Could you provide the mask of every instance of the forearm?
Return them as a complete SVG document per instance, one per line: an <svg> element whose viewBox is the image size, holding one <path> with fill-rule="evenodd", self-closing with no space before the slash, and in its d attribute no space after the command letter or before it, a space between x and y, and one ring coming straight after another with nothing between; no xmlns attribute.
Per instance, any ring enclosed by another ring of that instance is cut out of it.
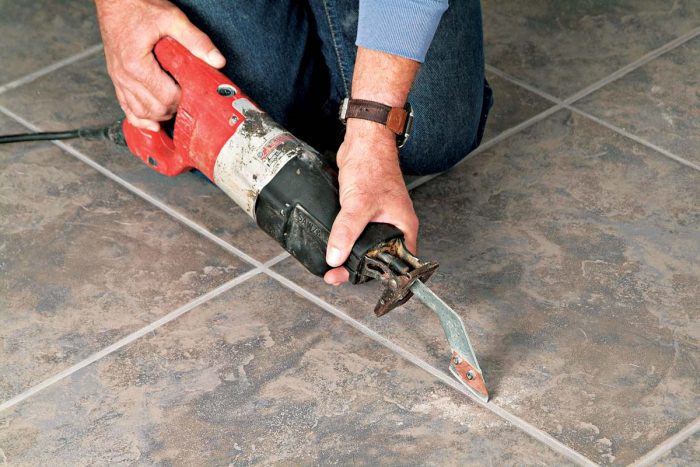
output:
<svg viewBox="0 0 700 467"><path fill-rule="evenodd" d="M358 48L352 83L352 98L371 100L395 107L400 107L404 105L420 65L424 60L429 46L435 34L442 15L448 6L448 0L412 0L408 2L401 0L360 0L359 8L358 29L356 44ZM352 135L361 131L382 134L385 139L395 139L386 128L379 125L357 119L349 119L348 124L348 134Z"/></svg>
<svg viewBox="0 0 700 467"><path fill-rule="evenodd" d="M359 47L355 64L352 85L352 99L364 99L379 102L394 107L400 107L404 105L420 65L417 61L382 52Z"/></svg>
<svg viewBox="0 0 700 467"><path fill-rule="evenodd" d="M377 102L394 107L403 107L405 103L420 65L417 61L386 53L359 47L354 69L351 94L353 99L363 99ZM398 163L398 153L395 149L396 135L382 124L360 119L348 119L346 139L357 140L355 139L368 140L379 146L394 146L394 151L376 151L352 154L356 157L374 158L379 157L390 158ZM341 156L338 161L339 165L343 165L344 161Z"/></svg>

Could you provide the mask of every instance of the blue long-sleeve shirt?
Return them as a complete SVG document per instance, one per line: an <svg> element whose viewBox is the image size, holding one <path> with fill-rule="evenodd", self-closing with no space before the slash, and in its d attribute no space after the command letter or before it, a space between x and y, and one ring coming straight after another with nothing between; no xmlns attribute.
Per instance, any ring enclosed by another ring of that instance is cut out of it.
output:
<svg viewBox="0 0 700 467"><path fill-rule="evenodd" d="M436 31L441 18L448 6L448 0L360 0L356 45L361 47L384 52L423 62Z"/></svg>

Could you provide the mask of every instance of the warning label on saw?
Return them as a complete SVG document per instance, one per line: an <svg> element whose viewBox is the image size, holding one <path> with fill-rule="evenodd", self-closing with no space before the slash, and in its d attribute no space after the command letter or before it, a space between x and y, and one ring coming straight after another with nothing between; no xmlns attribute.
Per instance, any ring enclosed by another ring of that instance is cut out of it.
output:
<svg viewBox="0 0 700 467"><path fill-rule="evenodd" d="M245 120L222 148L216 160L214 171L215 183L254 219L257 198L260 192L274 177L285 164L298 154L300 143L296 138L276 123L265 113L259 110L253 103L246 99L238 99L232 104L244 116Z"/></svg>

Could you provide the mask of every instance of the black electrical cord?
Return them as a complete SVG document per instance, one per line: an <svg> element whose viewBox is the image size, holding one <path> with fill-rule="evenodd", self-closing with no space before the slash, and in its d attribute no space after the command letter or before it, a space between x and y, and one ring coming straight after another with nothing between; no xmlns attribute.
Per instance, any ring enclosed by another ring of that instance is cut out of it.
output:
<svg viewBox="0 0 700 467"><path fill-rule="evenodd" d="M95 140L96 139L106 139L119 144L125 144L121 127L121 120L114 124L106 127L98 128L83 128L65 131L53 132L43 132L25 133L6 135L0 135L0 144L37 141L74 139L78 138Z"/></svg>
<svg viewBox="0 0 700 467"><path fill-rule="evenodd" d="M80 132L77 130L71 130L73 131L53 132L23 133L19 134L4 135L0 136L0 144L11 143L34 141L53 140L60 140L71 139L80 137Z"/></svg>

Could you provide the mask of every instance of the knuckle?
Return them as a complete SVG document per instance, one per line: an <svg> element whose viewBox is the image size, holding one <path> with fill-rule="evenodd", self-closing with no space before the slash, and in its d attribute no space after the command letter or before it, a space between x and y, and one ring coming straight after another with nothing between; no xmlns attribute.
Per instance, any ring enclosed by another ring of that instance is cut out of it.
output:
<svg viewBox="0 0 700 467"><path fill-rule="evenodd" d="M125 73L134 76L139 75L141 71L141 67L140 65L137 61L131 60L126 60L122 62L122 67Z"/></svg>
<svg viewBox="0 0 700 467"><path fill-rule="evenodd" d="M126 88L128 83L127 72L121 67L115 67L108 73L115 87Z"/></svg>
<svg viewBox="0 0 700 467"><path fill-rule="evenodd" d="M175 107L178 103L179 99L179 89L177 85L169 80L168 76L164 74L161 76L154 76L149 83L149 89L152 89L154 93L157 93L158 100L167 108Z"/></svg>
<svg viewBox="0 0 700 467"><path fill-rule="evenodd" d="M168 20L179 23L190 23L185 13L180 9L173 4L168 4L163 6L163 12L168 16L169 16Z"/></svg>
<svg viewBox="0 0 700 467"><path fill-rule="evenodd" d="M148 112L146 108L142 105L138 103L133 103L129 106L134 116L140 119L144 119L148 117Z"/></svg>
<svg viewBox="0 0 700 467"><path fill-rule="evenodd" d="M182 32L186 31L191 27L191 23L187 17L182 11L175 7L173 9L167 12L164 19L176 30Z"/></svg>
<svg viewBox="0 0 700 467"><path fill-rule="evenodd" d="M162 5L161 6L161 12L166 15L173 16L177 16L179 13L182 17L184 15L181 10L171 3L167 3Z"/></svg>
<svg viewBox="0 0 700 467"><path fill-rule="evenodd" d="M156 24L165 25L175 25L185 16L183 12L177 7L171 3L167 2L157 6L153 11L153 19Z"/></svg>
<svg viewBox="0 0 700 467"><path fill-rule="evenodd" d="M158 90L158 75L150 70L149 72L144 74L141 80L142 84L149 90Z"/></svg>
<svg viewBox="0 0 700 467"><path fill-rule="evenodd" d="M161 102L157 101L150 105L149 111L151 115L151 116L155 116L160 117L164 116L168 113L168 109L166 105Z"/></svg>
<svg viewBox="0 0 700 467"><path fill-rule="evenodd" d="M138 109L133 109L133 112L134 116L140 119L146 119L148 116L148 114L144 109L140 108Z"/></svg>
<svg viewBox="0 0 700 467"><path fill-rule="evenodd" d="M169 110L173 110L178 106L179 102L179 93L177 88L173 88L169 91L166 91L163 96L162 102Z"/></svg>

